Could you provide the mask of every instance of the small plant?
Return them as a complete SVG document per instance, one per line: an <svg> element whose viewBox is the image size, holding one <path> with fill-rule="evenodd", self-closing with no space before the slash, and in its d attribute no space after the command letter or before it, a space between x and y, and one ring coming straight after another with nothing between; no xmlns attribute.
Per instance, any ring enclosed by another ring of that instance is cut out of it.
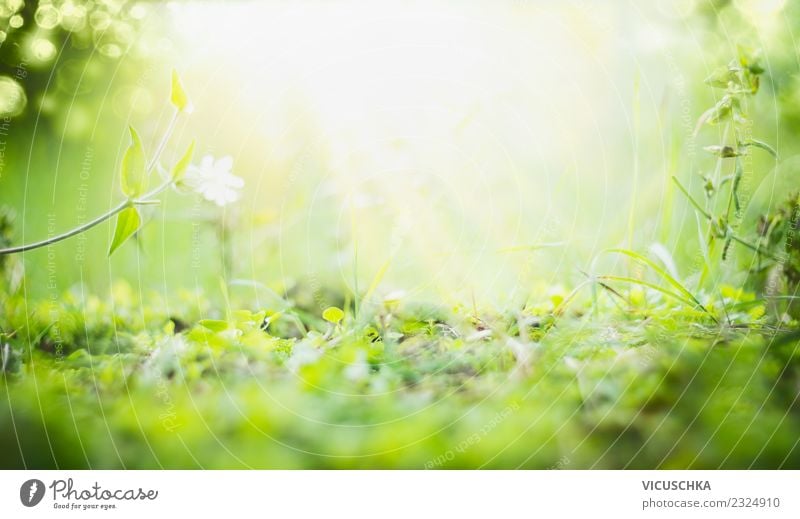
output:
<svg viewBox="0 0 800 519"><path fill-rule="evenodd" d="M777 159L777 152L767 144L750 136L752 121L748 116L747 101L759 91L760 77L764 70L761 64L759 53L740 46L738 50L738 58L731 61L728 65L715 70L705 81L711 87L724 89L725 93L717 103L702 114L698 121L695 134L705 125L725 124L721 144L707 146L703 150L717 157L713 173L703 176L706 197L705 204L698 203L676 177L672 177L679 189L708 224L707 232L708 250L712 249L715 241L721 240L723 244L721 257L723 261L727 258L731 243L735 242L752 250L761 256L775 258L771 252L740 237L735 231L735 221L740 219L742 210L739 190L745 170L743 158L747 156L751 148L759 148L769 153ZM723 176L724 162L733 160L732 173ZM724 209L718 209L720 199L724 200Z"/></svg>
<svg viewBox="0 0 800 519"><path fill-rule="evenodd" d="M776 251L776 254L782 257L781 261L782 273L790 285L794 287L800 284L800 243L797 238L798 226L798 219L800 215L800 193L794 193L771 214L760 216L757 229L760 242L767 249Z"/></svg>
<svg viewBox="0 0 800 519"><path fill-rule="evenodd" d="M653 272L658 278L667 284L670 288L664 288L658 285L642 280L630 277L608 275L598 276L596 280L603 281L618 281L636 285L653 290L693 308L697 308L709 316L712 320L717 321L710 311L678 280L666 270L662 268L653 261L638 253L624 249L611 249L606 252L620 254L629 257L637 263Z"/></svg>
<svg viewBox="0 0 800 519"><path fill-rule="evenodd" d="M736 222L741 219L742 207L739 191L745 168L744 159L752 148L758 148L768 152L777 159L777 152L767 144L750 136L752 122L747 113L747 100L758 92L763 71L758 53L739 46L737 59L732 60L729 64L714 71L704 82L711 87L725 89L722 98L699 117L695 134L705 125L725 124L721 143L704 147L705 151L717 157L713 173L703 176L706 199L704 204L697 201L674 175L673 181L697 212L707 223L705 234L701 237L706 264L705 275L710 264L711 251L717 241L722 241L721 261L727 258L731 244L735 242L752 250L761 258L777 259L773 244L761 239L755 244L739 236L735 231ZM595 291L593 298L596 306L596 287L600 286L616 294L605 282L621 282L651 290L687 306L701 311L715 322L719 322L710 309L673 274L656 263L636 252L623 249L612 249L607 251L626 256L657 277L663 285L656 284L636 277L611 275L590 276L589 282ZM733 165L729 174L723 175L725 161L733 160Z"/></svg>
<svg viewBox="0 0 800 519"><path fill-rule="evenodd" d="M237 189L243 188L243 180L231 173L232 160L228 157L216 162L208 154L199 168L191 165L191 161L194 153L195 143L191 143L170 171L162 173L163 183L148 191L152 174L159 165L159 160L171 136L179 116L190 113L192 107L177 72L173 71L172 76L170 101L174 108L174 115L149 161L139 135L133 127L129 127L131 142L123 157L120 170L120 184L125 200L115 207L90 221L71 230L42 241L16 246L0 247L0 256L28 251L47 246L80 234L116 216L115 230L108 252L109 257L114 252L141 228L142 222L139 207L161 203L156 197L169 188L188 188L220 206L238 199ZM0 245L7 245L7 240L0 240Z"/></svg>
<svg viewBox="0 0 800 519"><path fill-rule="evenodd" d="M757 224L757 234L759 246L772 251L778 259L776 261L760 262L750 271L756 281L771 298L778 299L785 299L787 303L786 312L790 315L796 317L800 316L800 307L796 304L798 291L800 287L800 239L798 239L798 227L800 223L800 193L793 193L772 212L761 216Z"/></svg>

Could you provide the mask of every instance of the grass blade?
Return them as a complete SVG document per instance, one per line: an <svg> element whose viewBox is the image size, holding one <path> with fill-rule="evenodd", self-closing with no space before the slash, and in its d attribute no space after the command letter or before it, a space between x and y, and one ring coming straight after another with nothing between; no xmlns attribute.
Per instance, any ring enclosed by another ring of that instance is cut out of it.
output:
<svg viewBox="0 0 800 519"><path fill-rule="evenodd" d="M708 311L692 293L681 283L658 265L648 258L636 252L625 249L610 249L606 252L616 253L625 255L646 266L654 272L663 280L673 287L681 296L682 300L689 301L692 305L700 308L705 312L711 315Z"/></svg>

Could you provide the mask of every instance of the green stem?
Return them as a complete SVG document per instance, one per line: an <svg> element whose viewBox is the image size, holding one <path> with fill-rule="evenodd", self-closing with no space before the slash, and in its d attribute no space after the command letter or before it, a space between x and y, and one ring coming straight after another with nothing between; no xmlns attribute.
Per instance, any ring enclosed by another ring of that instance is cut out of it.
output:
<svg viewBox="0 0 800 519"><path fill-rule="evenodd" d="M758 254L765 256L775 261L781 262L781 259L761 249L757 246L750 243L740 238L733 234L729 235L732 240L752 250Z"/></svg>
<svg viewBox="0 0 800 519"><path fill-rule="evenodd" d="M741 179L743 173L740 158L736 156L734 170L734 176L732 180L726 210L726 220L730 220L730 213L733 206L735 206L737 212L739 211L738 190Z"/></svg>
<svg viewBox="0 0 800 519"><path fill-rule="evenodd" d="M171 185L173 181L168 181L157 188L141 197L134 200L126 200L107 212L86 223L66 232L38 242L12 247L0 249L0 256L3 255L25 252L50 245L66 239L86 231L111 218L129 206L148 201Z"/></svg>
<svg viewBox="0 0 800 519"><path fill-rule="evenodd" d="M681 191L702 216L704 216L709 222L713 221L713 216L703 209L698 202L695 201L677 178L678 177L672 176L675 183ZM732 233L728 234L732 240L752 250L758 254L765 256L776 261L780 261L779 258L744 240Z"/></svg>
<svg viewBox="0 0 800 519"><path fill-rule="evenodd" d="M680 190L686 197L689 201L696 209L699 212L709 221L713 220L712 215L708 212L690 195L688 191L680 182L677 177L673 175L672 178L675 183Z"/></svg>

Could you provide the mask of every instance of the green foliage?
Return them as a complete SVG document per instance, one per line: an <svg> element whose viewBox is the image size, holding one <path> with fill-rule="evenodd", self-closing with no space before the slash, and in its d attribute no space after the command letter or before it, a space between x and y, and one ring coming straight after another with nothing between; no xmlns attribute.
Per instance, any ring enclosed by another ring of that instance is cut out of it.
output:
<svg viewBox="0 0 800 519"><path fill-rule="evenodd" d="M322 317L327 321L333 324L338 324L344 317L344 312L340 308L336 307L329 307L323 311Z"/></svg>
<svg viewBox="0 0 800 519"><path fill-rule="evenodd" d="M229 329L229 324L226 320L208 319L202 319L197 323L213 332L221 332Z"/></svg>
<svg viewBox="0 0 800 519"><path fill-rule="evenodd" d="M171 171L171 177L173 182L177 184L182 181L184 177L193 157L195 145L195 141L192 141L182 157L176 162Z"/></svg>
<svg viewBox="0 0 800 519"><path fill-rule="evenodd" d="M681 191L708 224L706 237L700 237L708 240L708 249L712 248L716 240L722 240L721 260L725 261L733 241L760 255L774 258L773 251L763 250L737 234L734 228L741 215L741 201L739 191L744 171L742 159L752 147L764 150L777 159L779 155L772 147L762 141L749 137L749 129L752 123L747 111L747 100L758 92L761 75L764 71L759 53L739 45L737 59L713 72L706 80L707 85L725 90L723 97L700 117L695 133L705 124L717 125L724 122L726 126L724 133L725 139L732 131L732 141L703 147L705 151L715 156L717 161L713 176L704 176L705 204L698 203L677 178L673 179ZM721 177L723 162L733 158L733 171L729 176ZM727 189L726 202L723 209L714 215L717 199L724 196Z"/></svg>
<svg viewBox="0 0 800 519"><path fill-rule="evenodd" d="M795 318L800 317L800 306L796 297L800 286L800 242L797 238L800 227L800 195L794 193L789 196L770 213L762 215L759 219L757 226L758 246L775 253L774 261L759 263L750 272L767 294L778 299L772 304L785 308L788 313ZM776 305L781 299L784 304Z"/></svg>
<svg viewBox="0 0 800 519"><path fill-rule="evenodd" d="M174 107L180 112L187 111L191 111L191 107L189 99L185 91L177 71L173 70L171 78L171 91L170 100Z"/></svg>
<svg viewBox="0 0 800 519"><path fill-rule="evenodd" d="M755 237L747 233L741 187L747 161L755 148L778 160L777 149L750 136L753 96L760 90L765 69L758 54L741 47L735 60L713 72L704 82L721 96L700 116L697 129L720 124L722 140L704 147L714 161L702 178L704 197L672 177L697 215L704 271L680 277L673 252L660 245L644 253L616 247L597 257L576 284L567 273L541 291L521 283L516 299L499 310L473 305L415 304L396 291L382 297L385 281L395 264L391 253L373 273L365 291L359 290L358 241L353 232L353 290L269 284L267 280L221 280L222 297L177 289L167 298L147 292L148 278L137 289L118 282L102 298L79 285L57 297L27 299L17 271L3 270L8 252L0 256L0 424L0 445L13 446L0 452L1 468L475 468L800 468L798 393L800 385L800 342L795 301L800 279L800 241L796 240L800 199L796 194L761 217ZM109 256L141 229L147 205L173 186L189 187L221 208L235 199L243 183L230 172L232 160L207 158L193 167L194 141L167 173L158 162L176 124L174 117L149 158L135 129L121 164L120 183L125 201L90 225L117 216ZM179 75L172 71L170 99L176 117L192 109ZM228 258L230 220L221 221L216 206L212 215L197 213L214 231ZM734 243L753 252L752 264L723 266ZM500 254L541 252L568 242L562 241L500 248ZM10 213L0 212L0 249L9 250L13 238ZM148 191L148 178L155 168L163 172L163 184ZM605 275L600 269L611 259L622 260ZM83 225L58 238L81 234L91 226ZM252 289L246 296L233 290Z"/></svg>
<svg viewBox="0 0 800 519"><path fill-rule="evenodd" d="M140 137L133 127L130 126L131 144L126 151L123 157L121 169L121 188L124 195L130 199L134 199L144 194L148 186L148 175L145 154Z"/></svg>
<svg viewBox="0 0 800 519"><path fill-rule="evenodd" d="M46 246L82 233L118 214L113 238L108 254L109 256L140 228L142 222L139 210L134 206L157 205L161 201L152 199L170 186L184 185L185 176L190 167L195 145L193 140L184 154L173 167L167 180L160 186L148 192L149 178L151 172L158 164L159 158L171 135L176 120L180 113L188 110L188 100L176 72L173 70L171 99L176 108L174 117L156 149L154 156L148 161L139 135L133 127L129 127L131 143L125 152L121 163L120 174L121 191L127 199L123 204L94 219L71 230L38 242L15 247L7 246L0 240L0 257ZM219 205L223 205L238 198L234 188L241 188L244 181L227 171L219 171L212 160L211 171L200 171L200 181L196 182L194 188L208 200L213 200ZM220 186L219 179L223 174L226 185Z"/></svg>
<svg viewBox="0 0 800 519"><path fill-rule="evenodd" d="M691 306L695 306L708 313L706 309L694 295L681 283L651 260L636 252L622 249L612 249L608 252L622 254L631 258L650 269L661 279L674 288L674 292L658 288L650 284L644 285L651 288L655 288L663 293L672 297ZM642 284L645 282L633 280L638 283Z"/></svg>
<svg viewBox="0 0 800 519"><path fill-rule="evenodd" d="M779 157L778 152L767 143L750 136L752 122L746 110L747 100L758 92L761 75L765 72L759 52L740 46L738 50L738 58L723 69L717 70L705 83L717 88L724 88L726 92L723 98L700 118L700 124L726 122L733 135L730 142L703 148L717 157L716 173L721 171L722 163L731 158L733 162L732 172L727 176L705 177L706 204L701 204L691 196L686 188L675 179L680 190L708 223L707 238L711 247L716 239L723 241L721 260L726 260L733 242L743 246L755 253L757 259L749 269L750 278L758 281L758 288L771 297L787 294L784 305L773 302L773 309L784 308L792 317L800 314L793 300L800 282L797 240L793 239L797 226L797 195L792 195L769 214L761 216L752 239L742 237L734 228L742 218L743 206L739 192L745 168L743 160L753 147L764 151L777 161ZM713 214L719 198L725 199L724 209Z"/></svg>
<svg viewBox="0 0 800 519"><path fill-rule="evenodd" d="M413 307L399 307L391 316L375 307L367 323L349 323L338 336L324 337L318 330L290 339L265 331L262 324L269 311L234 310L226 319L203 319L179 332L174 322L214 313L207 308L180 308L148 296L144 306L128 286L116 286L113 303L83 301L69 294L24 329L25 311L10 308L23 300L7 300L4 324L20 331L9 338L7 377L0 384L0 421L7 424L13 414L20 449L7 449L0 458L3 468L26 466L72 468L186 468L198 463L207 468L518 468L549 468L566 457L569 468L797 468L800 464L795 435L800 419L791 410L800 373L800 350L796 339L778 341L769 330L724 329L702 324L701 316L682 316L671 305L650 313L644 328L638 315L603 307L603 320L580 320L581 304L533 342L519 334L518 319L506 314L482 314L478 320L465 311L429 313ZM730 302L745 302L753 296L729 287L725 293ZM1 439L11 441L14 432L3 427ZM180 319L164 312L180 310ZM124 456L110 455L117 448Z"/></svg>
<svg viewBox="0 0 800 519"><path fill-rule="evenodd" d="M115 229L111 244L108 253L109 256L123 244L129 238L138 231L141 225L141 218L136 207L130 206L122 210L117 217Z"/></svg>

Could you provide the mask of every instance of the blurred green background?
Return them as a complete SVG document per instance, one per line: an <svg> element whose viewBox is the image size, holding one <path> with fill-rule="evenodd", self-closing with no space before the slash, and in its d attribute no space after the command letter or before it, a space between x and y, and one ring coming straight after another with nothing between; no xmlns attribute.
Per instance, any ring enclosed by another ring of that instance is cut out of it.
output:
<svg viewBox="0 0 800 519"><path fill-rule="evenodd" d="M770 156L755 155L750 226L790 176L797 120L797 65L792 33L798 21L797 5L776 1L709 2L663 1L638 6L628 2L411 3L398 8L361 2L59 2L6 1L3 12L2 75L26 93L5 125L0 201L17 213L13 243L37 240L76 225L118 203L117 168L128 142L127 125L137 126L151 152L170 116L167 95L170 68L180 71L196 111L181 122L163 158L167 168L194 137L199 155L234 156L233 172L247 181L242 200L224 209L171 194L147 216L153 220L139 235L140 247L128 245L108 261L105 256L112 228L105 223L78 239L24 255L26 291L35 298L84 282L91 292L103 293L117 277L168 294L185 288L217 286L219 276L260 283L280 292L305 284L363 291L384 270L379 296L402 288L410 297L458 302L476 299L503 306L549 287L574 284L592 257L607 246L645 246L660 241L680 260L688 277L698 248L694 214L673 190L669 177L676 173L700 193L703 169L713 167L700 148L717 140L712 130L693 137L695 122L716 94L699 80L729 60L741 42L764 49L768 72L754 104L754 135L778 146L786 171L776 173ZM262 296L264 292L241 288L242 297Z"/></svg>
<svg viewBox="0 0 800 519"><path fill-rule="evenodd" d="M788 311L798 286L784 271L784 290L766 291L764 273L752 277L753 253L734 245L727 260L699 256L708 231L670 179L674 174L702 201L705 177L731 165L702 151L722 141L723 125L697 127L698 118L725 93L703 83L706 77L739 56L740 45L763 52L760 91L747 104L752 136L778 149L780 160L754 149L740 191L745 205L737 233L754 240L762 213L773 211L797 186L800 81L795 33L800 23L800 3L777 0L420 2L161 2L0 0L0 238L5 246L44 239L99 215L121 202L118 172L134 125L151 154L171 119L170 72L177 69L195 108L180 120L161 162L168 169L196 138L196 164L206 155L233 158L233 173L245 180L240 199L223 208L186 194L165 192L160 207L142 208L147 225L109 259L112 222L47 248L4 259L0 347L3 369L0 441L2 467L230 467L764 468L797 467L799 360L795 313ZM633 257L597 253L618 246L651 254L707 306L665 297L666 278ZM604 287L590 276L624 269L635 282ZM340 305L342 320L322 318L323 308ZM571 301L568 295L575 286L587 288ZM797 245L780 244L798 260Z"/></svg>

